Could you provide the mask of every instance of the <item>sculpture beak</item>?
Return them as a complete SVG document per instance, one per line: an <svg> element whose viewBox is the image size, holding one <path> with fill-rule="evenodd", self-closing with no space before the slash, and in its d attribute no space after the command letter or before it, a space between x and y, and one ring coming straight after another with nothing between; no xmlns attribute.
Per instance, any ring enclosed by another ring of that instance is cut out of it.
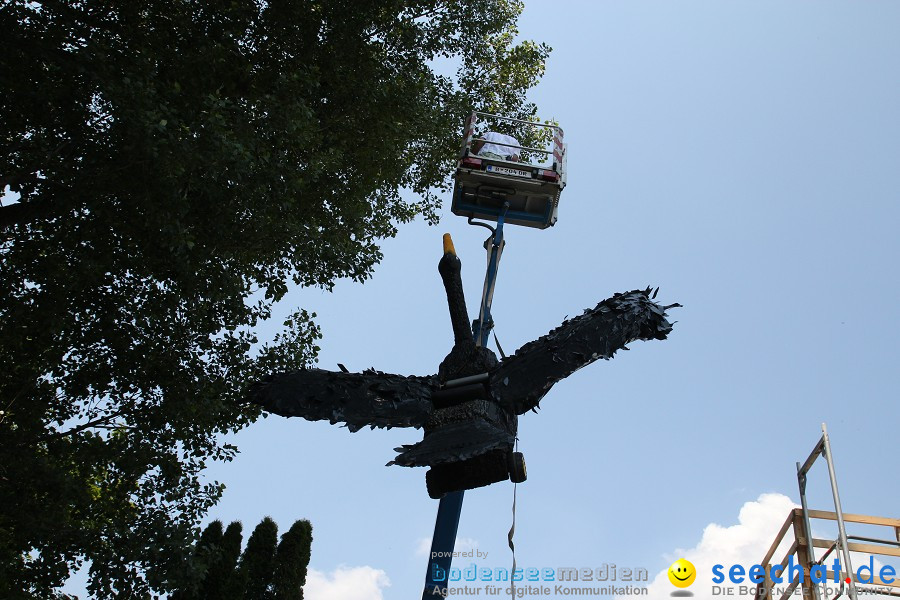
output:
<svg viewBox="0 0 900 600"><path fill-rule="evenodd" d="M449 233L445 233L443 236L443 244L444 254L449 253L456 257L456 254L452 239Z"/></svg>

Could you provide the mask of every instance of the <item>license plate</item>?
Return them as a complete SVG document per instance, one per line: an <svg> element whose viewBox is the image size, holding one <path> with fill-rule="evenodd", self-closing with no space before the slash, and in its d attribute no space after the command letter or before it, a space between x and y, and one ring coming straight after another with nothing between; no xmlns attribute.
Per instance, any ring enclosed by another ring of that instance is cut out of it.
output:
<svg viewBox="0 0 900 600"><path fill-rule="evenodd" d="M493 165L487 165L485 170L492 173L529 178L531 177L531 173L528 171Z"/></svg>

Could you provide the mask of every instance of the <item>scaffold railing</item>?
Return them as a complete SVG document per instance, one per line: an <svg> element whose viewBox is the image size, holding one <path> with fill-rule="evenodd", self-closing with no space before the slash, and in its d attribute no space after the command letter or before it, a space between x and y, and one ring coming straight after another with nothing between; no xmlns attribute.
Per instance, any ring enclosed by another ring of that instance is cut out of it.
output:
<svg viewBox="0 0 900 600"><path fill-rule="evenodd" d="M868 572L864 578L852 567L850 551L884 557L900 557L900 519L842 512L827 429L823 423L821 437L804 463L797 463L798 484L800 489L801 507L791 511L762 560L763 580L757 584L756 599L761 600L787 600L800 585L804 600L836 600L843 596L857 600L858 594L900 597L900 581L893 566L886 573L871 567L863 566ZM807 475L819 456L823 456L827 463L835 511L812 510L808 507L806 489ZM836 522L838 531L835 540L813 537L811 520ZM890 538L848 534L847 523L862 526L873 526L890 529ZM794 537L780 561L772 563L776 553L789 539L789 533ZM802 570L802 577L790 576L787 570L790 565L798 565ZM816 549L825 550L818 557ZM882 579L881 574L889 575L888 579ZM775 585L778 579L782 580L782 585Z"/></svg>

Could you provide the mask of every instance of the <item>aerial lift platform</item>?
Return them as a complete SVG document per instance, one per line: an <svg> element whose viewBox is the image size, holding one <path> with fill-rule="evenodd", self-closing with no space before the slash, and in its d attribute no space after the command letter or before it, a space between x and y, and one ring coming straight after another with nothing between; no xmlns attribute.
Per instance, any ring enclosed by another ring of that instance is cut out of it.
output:
<svg viewBox="0 0 900 600"><path fill-rule="evenodd" d="M526 121L487 113L473 112L467 120L456 172L451 210L456 215L498 222L506 204L504 223L544 229L556 224L560 197L566 183L566 149L562 128L557 125ZM483 136L490 128L499 126L506 129L537 132L536 138L550 139L548 147L538 148L519 145L499 144L508 148L510 156L519 156L518 160L482 156L475 150L487 140Z"/></svg>

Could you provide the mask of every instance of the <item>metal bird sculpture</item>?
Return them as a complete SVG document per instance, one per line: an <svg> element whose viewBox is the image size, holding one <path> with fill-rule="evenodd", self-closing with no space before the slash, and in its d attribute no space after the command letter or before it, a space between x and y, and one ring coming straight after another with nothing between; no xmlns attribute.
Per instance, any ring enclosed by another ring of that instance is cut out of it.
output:
<svg viewBox="0 0 900 600"><path fill-rule="evenodd" d="M503 480L524 481L525 475L521 455L513 452L519 415L535 408L555 383L598 359L609 359L633 340L665 339L672 329L665 311L680 304L661 306L654 301L655 293L649 288L614 295L534 341L526 344L500 362L491 350L476 345L470 327L461 278L461 263L447 234L438 268L446 291L455 343L434 376L403 376L371 370L355 373L308 369L273 375L251 386L248 400L277 415L346 424L351 432L366 427L423 427L424 440L395 449L399 453L389 464L431 467L425 477L430 497L439 498L448 492L475 488Z"/></svg>

